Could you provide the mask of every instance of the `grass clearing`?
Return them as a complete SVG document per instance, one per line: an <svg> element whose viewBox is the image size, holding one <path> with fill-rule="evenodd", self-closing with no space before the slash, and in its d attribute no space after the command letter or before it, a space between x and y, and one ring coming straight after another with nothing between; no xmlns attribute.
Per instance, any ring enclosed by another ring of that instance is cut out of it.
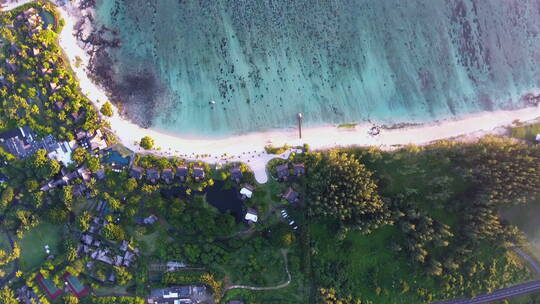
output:
<svg viewBox="0 0 540 304"><path fill-rule="evenodd" d="M0 233L0 250L4 250L6 252L11 252L11 247L8 239L5 234L6 233L2 233L4 232Z"/></svg>
<svg viewBox="0 0 540 304"><path fill-rule="evenodd" d="M106 287L101 287L98 289L94 290L94 293L98 296L121 295L126 295L130 294L127 290L127 286L112 286L114 287L104 286Z"/></svg>
<svg viewBox="0 0 540 304"><path fill-rule="evenodd" d="M511 130L511 136L515 138L522 139L533 142L536 138L536 134L540 134L540 123L536 123L534 124L527 125L515 127L514 126Z"/></svg>
<svg viewBox="0 0 540 304"><path fill-rule="evenodd" d="M57 255L62 253L62 241L64 226L45 222L43 222L29 231L24 235L23 239L19 241L21 248L21 269L25 272L29 272L40 265L48 256L43 246L48 245L52 254Z"/></svg>

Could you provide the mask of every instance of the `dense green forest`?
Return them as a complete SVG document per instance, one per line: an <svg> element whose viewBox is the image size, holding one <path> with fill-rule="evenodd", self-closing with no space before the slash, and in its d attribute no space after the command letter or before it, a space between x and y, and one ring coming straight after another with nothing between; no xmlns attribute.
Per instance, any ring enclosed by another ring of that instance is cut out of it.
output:
<svg viewBox="0 0 540 304"><path fill-rule="evenodd" d="M511 247L521 245L524 241L523 234L516 227L502 221L497 210L507 205L522 204L538 198L539 170L540 147L502 138L489 137L473 144L442 142L424 147L408 147L392 152L385 152L374 149L349 149L337 152L354 156L372 172L374 179L379 186L379 194L391 214L388 225L363 236L353 231L340 238L333 237L329 231L336 231L342 224L343 216L321 216L312 218L310 232L315 254L311 257L313 266L314 278L326 293L331 289L339 295L371 300L375 303L405 303L471 296L525 280L531 276L524 264L512 251ZM334 274L336 270L343 275L336 278ZM355 206L355 199L348 202Z"/></svg>

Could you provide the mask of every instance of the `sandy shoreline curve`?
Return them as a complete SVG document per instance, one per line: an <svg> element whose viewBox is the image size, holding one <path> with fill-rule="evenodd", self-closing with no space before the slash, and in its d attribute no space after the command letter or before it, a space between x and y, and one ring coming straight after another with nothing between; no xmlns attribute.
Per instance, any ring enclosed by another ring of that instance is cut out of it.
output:
<svg viewBox="0 0 540 304"><path fill-rule="evenodd" d="M220 164L233 161L246 163L251 167L258 182L264 184L267 180L266 165L269 160L278 157L285 158L292 151L288 151L282 155L268 155L263 148L268 145L279 146L286 144L293 146L308 144L311 149L320 150L336 147L357 146L375 146L385 149L392 149L398 146L410 144L424 145L439 140L459 137L463 140L473 140L488 134L502 134L517 120L524 122L537 121L540 116L540 108L538 105L517 110L485 112L469 115L456 119L451 119L417 126L394 129L383 129L379 135L371 136L368 132L372 124L360 124L353 128L339 128L335 125L303 128L302 140L298 138L298 131L294 129L275 130L221 138L186 138L165 133L150 129L145 129L121 117L115 107L113 117L107 119L111 129L116 135L120 143L137 153L151 153L162 156L177 156L191 160L201 160L209 163ZM81 91L99 108L108 98L105 90L93 82L88 75L87 65L90 57L79 44L73 30L81 15L77 1L54 0L58 10L65 21L65 25L59 36L59 43L67 56L79 82ZM159 150L149 152L140 148L136 143L144 136L151 136ZM8 10L32 1L28 0L20 0L16 3L8 2L3 9ZM77 58L82 59L82 64L75 65Z"/></svg>

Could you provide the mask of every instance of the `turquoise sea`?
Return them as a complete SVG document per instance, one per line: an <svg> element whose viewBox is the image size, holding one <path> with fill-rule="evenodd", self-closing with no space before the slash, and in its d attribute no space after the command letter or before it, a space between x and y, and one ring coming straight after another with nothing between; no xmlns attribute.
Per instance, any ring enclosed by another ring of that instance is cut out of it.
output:
<svg viewBox="0 0 540 304"><path fill-rule="evenodd" d="M108 51L112 62L110 69L116 87L129 117L136 123L182 135L206 135L219 136L294 126L296 112L303 112L306 125L371 121L386 124L432 121L487 110L518 108L524 105L520 97L540 85L540 2L536 0L229 0L97 0L97 24L119 31L122 47Z"/></svg>

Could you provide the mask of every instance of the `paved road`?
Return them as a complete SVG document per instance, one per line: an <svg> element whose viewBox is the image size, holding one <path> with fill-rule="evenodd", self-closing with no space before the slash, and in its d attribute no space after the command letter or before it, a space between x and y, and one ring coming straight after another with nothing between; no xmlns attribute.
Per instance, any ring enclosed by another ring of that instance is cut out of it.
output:
<svg viewBox="0 0 540 304"><path fill-rule="evenodd" d="M519 248L515 247L514 250L516 253L520 255L523 259L527 260L531 267L540 275L540 265L531 257L524 252Z"/></svg>
<svg viewBox="0 0 540 304"><path fill-rule="evenodd" d="M475 304L486 303L503 300L515 296L522 295L534 292L540 291L540 279L535 281L527 282L510 287L498 290L491 293L487 294L480 295L473 299L459 299L439 302L435 302L432 304Z"/></svg>
<svg viewBox="0 0 540 304"><path fill-rule="evenodd" d="M473 304L488 303L503 300L512 297L531 293L540 291L540 280L537 280L528 282L497 290L491 293L479 295L473 299L458 299L439 302L435 302L432 304ZM527 261L529 262L531 267L540 275L540 267L535 260L520 249L515 246L514 251Z"/></svg>

